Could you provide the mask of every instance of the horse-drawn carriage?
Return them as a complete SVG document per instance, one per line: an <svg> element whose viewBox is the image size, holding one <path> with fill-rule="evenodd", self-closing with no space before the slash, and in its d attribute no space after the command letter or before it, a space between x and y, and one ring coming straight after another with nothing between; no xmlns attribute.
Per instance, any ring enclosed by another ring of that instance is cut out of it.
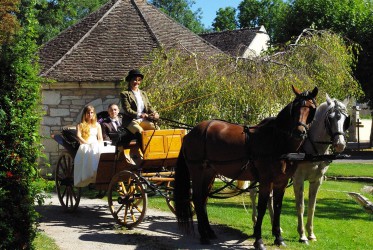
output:
<svg viewBox="0 0 373 250"><path fill-rule="evenodd" d="M297 168L296 161L309 162L335 160L335 155L328 157L324 154L331 143L337 152L343 151L344 135L350 121L345 106L327 99L327 104L317 113L315 98L319 90L301 92L293 86L295 98L273 118L266 118L256 126L248 127L219 120L204 121L195 126L185 137L186 129L154 130L143 132L141 147L135 143L116 144L114 152L101 154L95 186L99 190L107 190L110 211L118 223L127 227L133 227L139 224L145 216L148 192L158 191L164 196L169 207L176 215L179 225L188 231L193 227L193 215L197 213L198 229L203 244L207 244L217 236L210 226L206 206L216 175L222 175L233 180L259 181L258 217L254 227L255 249L266 249L262 240L262 224L264 215L271 192L273 191L274 207L274 216L271 233L275 236L275 245L286 245L281 235L280 218L283 197L288 181L294 174ZM66 130L59 136L55 136L55 140L69 151L60 157L56 171L56 182L58 194L61 204L68 210L74 211L79 203L81 189L73 187L73 161L77 148L70 143ZM298 153L307 137L311 149L302 154ZM314 126L313 134L309 134L309 126L315 119L319 121ZM315 145L327 145L323 151ZM318 139L327 138L327 141L314 140L314 136ZM177 161L178 165L174 172Z"/></svg>
<svg viewBox="0 0 373 250"><path fill-rule="evenodd" d="M142 144L134 140L123 140L119 132L119 140L114 141L114 145L105 145L103 154L101 153L97 171L96 181L90 185L102 193L107 194L109 207L110 211L117 223L129 228L137 226L145 217L147 206L147 194L158 192L164 197L171 211L175 213L172 198L174 175L174 168L186 130L184 129L169 129L165 130L150 130L142 132ZM61 134L52 136L58 143L64 147L65 152L59 157L55 173L55 178L57 194L60 202L64 209L71 212L75 211L79 204L81 195L81 187L74 187L74 158L79 147L79 143L76 137L76 129L71 127L62 129Z"/></svg>

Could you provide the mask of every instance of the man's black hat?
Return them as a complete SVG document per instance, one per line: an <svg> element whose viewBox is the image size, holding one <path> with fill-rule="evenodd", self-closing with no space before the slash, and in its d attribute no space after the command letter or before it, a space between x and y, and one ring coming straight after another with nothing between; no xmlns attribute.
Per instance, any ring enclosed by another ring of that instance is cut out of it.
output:
<svg viewBox="0 0 373 250"><path fill-rule="evenodd" d="M132 71L131 69L125 79L127 81L125 82L129 82L133 77L140 76L143 80L144 76L138 69L132 69Z"/></svg>

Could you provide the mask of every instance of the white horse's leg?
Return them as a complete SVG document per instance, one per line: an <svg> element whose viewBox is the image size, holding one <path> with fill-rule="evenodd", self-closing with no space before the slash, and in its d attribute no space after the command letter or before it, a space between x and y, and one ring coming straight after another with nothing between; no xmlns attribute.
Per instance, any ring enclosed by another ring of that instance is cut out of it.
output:
<svg viewBox="0 0 373 250"><path fill-rule="evenodd" d="M314 180L310 180L309 193L309 198L308 211L306 228L308 235L308 239L311 240L316 241L316 237L313 231L313 222L316 204L316 200L318 191L323 181L323 177L329 166L329 162L323 162L318 165L318 166L317 170L314 170L318 172Z"/></svg>
<svg viewBox="0 0 373 250"><path fill-rule="evenodd" d="M252 205L252 218L253 226L255 226L257 219L257 214L256 199L258 191L256 188L252 188L254 189L250 189L250 197ZM274 213L273 204L273 192L271 192L270 195L267 206L269 213L271 221L272 226L273 224ZM281 227L279 231L283 232Z"/></svg>
<svg viewBox="0 0 373 250"><path fill-rule="evenodd" d="M272 226L273 224L274 215L273 200L273 190L270 194L270 195L267 206L268 208L269 213L271 221ZM280 227L280 231L282 232L282 230Z"/></svg>
<svg viewBox="0 0 373 250"><path fill-rule="evenodd" d="M252 205L252 218L253 226L254 228L257 220L257 209L256 202L257 192L258 192L257 188L251 188L249 192Z"/></svg>
<svg viewBox="0 0 373 250"><path fill-rule="evenodd" d="M309 198L308 211L306 228L308 233L308 239L311 240L316 240L316 236L314 235L313 228L313 221L316 203L316 196L320 185L320 181L313 181L315 182L310 182L309 191Z"/></svg>
<svg viewBox="0 0 373 250"><path fill-rule="evenodd" d="M249 184L249 181L239 180L237 180L237 188L241 189L245 189L248 188Z"/></svg>
<svg viewBox="0 0 373 250"><path fill-rule="evenodd" d="M298 225L297 230L299 234L300 238L299 241L303 243L308 243L308 239L305 234L303 219L304 211L304 180L301 175L297 177L294 176L294 180L293 185L295 195L296 207L297 211Z"/></svg>
<svg viewBox="0 0 373 250"><path fill-rule="evenodd" d="M316 241L316 237L313 231L313 223L314 215L316 204L316 197L320 186L322 181L322 176L321 178L313 182L310 182L309 191L309 200L307 217L307 221L306 228L308 235L308 239L311 240Z"/></svg>

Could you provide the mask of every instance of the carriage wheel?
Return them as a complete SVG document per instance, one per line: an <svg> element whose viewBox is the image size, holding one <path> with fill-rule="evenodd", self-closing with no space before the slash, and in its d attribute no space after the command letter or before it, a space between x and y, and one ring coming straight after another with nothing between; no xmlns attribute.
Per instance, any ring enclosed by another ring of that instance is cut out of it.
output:
<svg viewBox="0 0 373 250"><path fill-rule="evenodd" d="M143 185L137 175L129 171L122 171L114 175L109 185L108 194L108 203L110 211L117 223L124 226L128 228L132 228L137 226L144 218L146 213L147 203L147 195L143 186Z"/></svg>
<svg viewBox="0 0 373 250"><path fill-rule="evenodd" d="M176 215L176 213L173 198L173 185L172 187L171 182L167 182L166 185L165 196L166 202L171 212Z"/></svg>
<svg viewBox="0 0 373 250"><path fill-rule="evenodd" d="M56 189L59 200L62 206L67 212L71 212L75 211L79 204L81 196L81 188L74 187L74 182L73 178L74 172L73 159L70 154L65 153L59 158L56 169L55 176Z"/></svg>
<svg viewBox="0 0 373 250"><path fill-rule="evenodd" d="M171 181L170 181L166 183L166 184L165 196L166 202L171 212L176 215L175 207L173 197L173 192L174 188ZM190 201L191 205L192 212L192 216L196 215L195 214L195 210L194 205L192 201Z"/></svg>

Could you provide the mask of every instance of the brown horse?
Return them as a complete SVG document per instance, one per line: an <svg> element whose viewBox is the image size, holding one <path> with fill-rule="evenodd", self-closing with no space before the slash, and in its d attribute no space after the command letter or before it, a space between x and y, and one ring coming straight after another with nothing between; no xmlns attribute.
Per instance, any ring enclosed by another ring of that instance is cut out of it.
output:
<svg viewBox="0 0 373 250"><path fill-rule="evenodd" d="M292 87L296 96L294 100L289 104L277 115L276 119L266 119L254 127L247 127L218 120L203 121L195 127L185 136L176 166L174 197L176 213L179 225L189 232L193 229L192 212L190 201L191 193L197 217L201 244L209 244L216 236L209 223L206 207L208 196L217 174L222 175L232 179L258 181L259 185L258 218L254 230L255 241L254 246L258 249L265 249L261 235L262 222L270 192L273 190L275 212L272 232L275 237L275 245L285 245L280 233L280 216L283 196L289 179L295 171L290 163L281 159L282 155L297 151L307 135L308 124L312 121L316 108L315 98L318 92L317 87L311 92L306 91L302 93L296 88Z"/></svg>

